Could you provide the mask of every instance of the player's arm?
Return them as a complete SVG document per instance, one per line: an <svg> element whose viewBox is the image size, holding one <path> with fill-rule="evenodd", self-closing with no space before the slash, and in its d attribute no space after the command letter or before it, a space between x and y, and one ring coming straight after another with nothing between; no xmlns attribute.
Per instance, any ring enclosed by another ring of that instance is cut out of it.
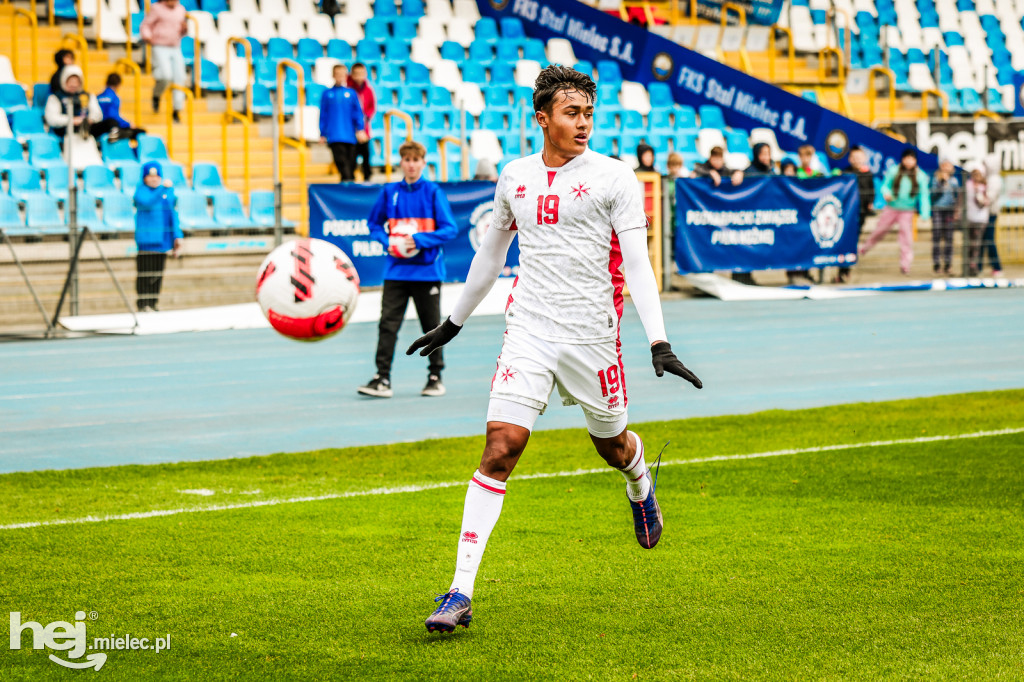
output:
<svg viewBox="0 0 1024 682"><path fill-rule="evenodd" d="M422 249L427 249L439 246L457 236L458 230L448 201L443 190L439 186L434 193L433 204L433 215L435 222L435 228L433 232L422 232L412 235L417 248Z"/></svg>
<svg viewBox="0 0 1024 682"><path fill-rule="evenodd" d="M418 339L408 349L405 354L409 355L421 348L420 355L425 356L452 340L459 332L466 320L492 288L506 262L507 252L516 233L510 230L493 229L493 225L485 235L477 252L472 261L465 285L452 313L442 324Z"/></svg>

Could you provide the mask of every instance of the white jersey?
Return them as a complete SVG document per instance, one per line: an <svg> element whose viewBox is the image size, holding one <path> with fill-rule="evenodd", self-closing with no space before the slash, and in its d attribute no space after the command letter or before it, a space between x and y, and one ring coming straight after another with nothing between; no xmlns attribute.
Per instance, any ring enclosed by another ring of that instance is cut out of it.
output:
<svg viewBox="0 0 1024 682"><path fill-rule="evenodd" d="M506 325L523 329L540 338L567 343L592 343L616 339L622 310L622 289L621 256L616 235L627 230L648 227L639 183L633 171L625 163L589 150L558 168L547 168L540 153L515 160L506 165L497 183L491 227L518 232L520 255L519 273L506 309Z"/></svg>

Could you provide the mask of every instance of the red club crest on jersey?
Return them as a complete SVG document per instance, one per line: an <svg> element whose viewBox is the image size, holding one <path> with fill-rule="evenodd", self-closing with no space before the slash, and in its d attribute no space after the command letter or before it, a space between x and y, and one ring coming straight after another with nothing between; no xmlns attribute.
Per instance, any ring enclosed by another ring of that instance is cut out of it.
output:
<svg viewBox="0 0 1024 682"><path fill-rule="evenodd" d="M571 187L570 192L575 194L574 200L582 200L584 196L589 196L589 187L586 187L584 182L580 182L578 186L574 187Z"/></svg>
<svg viewBox="0 0 1024 682"><path fill-rule="evenodd" d="M519 185L516 190L515 198L520 199L525 198L526 194L526 185Z"/></svg>

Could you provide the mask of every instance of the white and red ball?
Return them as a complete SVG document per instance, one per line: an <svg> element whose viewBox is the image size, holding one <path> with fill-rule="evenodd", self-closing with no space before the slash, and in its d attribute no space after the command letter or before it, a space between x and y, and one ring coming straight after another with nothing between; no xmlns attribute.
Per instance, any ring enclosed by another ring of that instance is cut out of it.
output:
<svg viewBox="0 0 1024 682"><path fill-rule="evenodd" d="M343 251L329 242L317 239L298 239L278 246L268 255L259 268L256 289L256 296L263 312L273 328L284 336L301 341L318 341L339 332L351 317L356 307L359 293L359 278L354 265Z"/></svg>

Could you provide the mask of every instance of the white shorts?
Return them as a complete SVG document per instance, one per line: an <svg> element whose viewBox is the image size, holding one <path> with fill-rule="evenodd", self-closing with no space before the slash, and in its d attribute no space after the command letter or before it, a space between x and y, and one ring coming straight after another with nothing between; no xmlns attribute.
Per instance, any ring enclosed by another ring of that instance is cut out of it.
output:
<svg viewBox="0 0 1024 682"><path fill-rule="evenodd" d="M580 404L586 416L590 432L597 437L612 437L625 429L627 398L619 339L593 344L568 344L541 339L515 328L506 331L501 353L498 357L496 371L491 384L489 418L496 416L498 421L518 422L501 418L500 401L507 401L533 408L538 415L545 410L552 390L556 385L564 405ZM529 428L533 425L519 424Z"/></svg>

